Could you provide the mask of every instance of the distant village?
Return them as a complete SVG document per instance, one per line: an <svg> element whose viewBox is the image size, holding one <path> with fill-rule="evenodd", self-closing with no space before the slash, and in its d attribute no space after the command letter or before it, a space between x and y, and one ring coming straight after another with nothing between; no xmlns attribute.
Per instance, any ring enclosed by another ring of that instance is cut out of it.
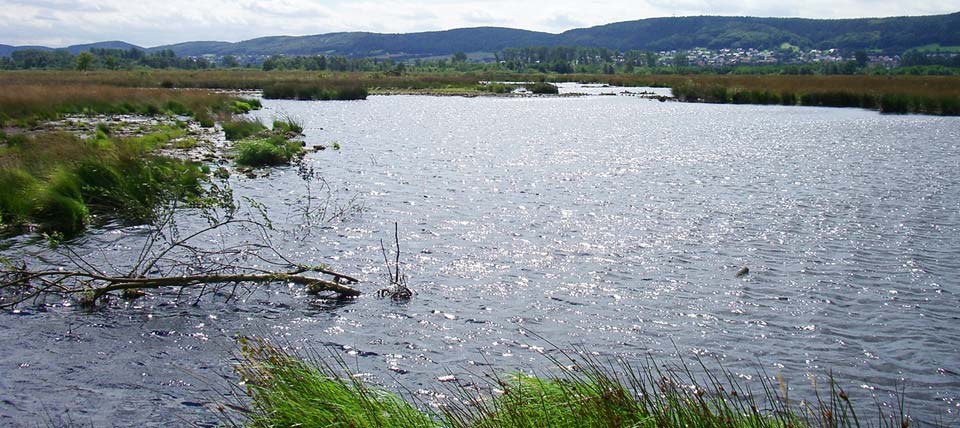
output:
<svg viewBox="0 0 960 428"><path fill-rule="evenodd" d="M673 66L678 54L686 53L688 63L684 65L707 67L746 65L802 64L831 63L859 60L854 54L843 55L839 49L830 49L824 50L812 49L804 51L799 49L787 50L760 50L752 48L729 48L714 50L702 48L697 48L685 51L658 51L658 65L665 66ZM901 59L899 55L884 55L866 54L865 60L871 65L892 68L900 66Z"/></svg>

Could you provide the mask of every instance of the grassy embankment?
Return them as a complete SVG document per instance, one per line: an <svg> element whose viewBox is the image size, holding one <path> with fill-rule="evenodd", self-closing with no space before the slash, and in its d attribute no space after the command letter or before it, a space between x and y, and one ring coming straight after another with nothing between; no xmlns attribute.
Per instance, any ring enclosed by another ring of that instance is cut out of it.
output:
<svg viewBox="0 0 960 428"><path fill-rule="evenodd" d="M249 402L240 404L242 420L230 420L226 422L253 427L302 426L497 428L532 427L634 427L638 428L749 427L803 428L808 427L860 427L861 422L848 394L830 378L826 389L807 402L795 403L788 399L783 381L772 382L764 373L760 377L760 394L754 395L730 373L709 371L701 362L695 370L683 365L672 371L650 362L640 368L623 362L603 363L588 356L564 354L553 361L557 374L546 378L521 374L489 376L489 385L464 387L448 384L449 399L434 411L426 414L399 396L370 386L351 374L342 362L336 367L320 363L314 364L259 339L243 339L239 372ZM908 427L912 421L902 412L902 406L893 414L876 416L861 426ZM705 372L700 376L693 375L694 370ZM228 419L239 415L224 414Z"/></svg>
<svg viewBox="0 0 960 428"><path fill-rule="evenodd" d="M680 101L722 103L769 104L866 108L889 113L915 113L949 115L960 115L960 76L766 75L722 75L562 74L466 73L452 72L440 74L410 73L395 75L384 73L342 73L295 71L213 70L205 71L156 70L152 71L108 71L88 72L50 71L0 72L0 85L29 82L77 85L99 84L117 86L232 89L261 89L267 98L312 99L363 99L369 94L479 95L509 91L506 85L480 85L484 81L558 82L572 81L629 86L648 86L671 87Z"/></svg>
<svg viewBox="0 0 960 428"><path fill-rule="evenodd" d="M189 148L188 125L171 119L171 124L145 130L143 134L125 137L112 135L112 127L104 123L87 125L89 132L82 135L64 132L34 132L28 129L47 121L71 115L130 114L179 117L192 116L203 125L214 126L214 118L225 119L236 113L248 111L257 106L258 102L205 91L179 91L129 88L101 85L55 85L28 85L4 84L0 94L0 117L4 131L0 132L0 226L8 232L22 232L34 229L71 235L80 231L99 215L135 223L150 222L158 204L173 200L194 203L204 203L204 184L208 176L206 167L199 164L157 155L156 150L163 148Z"/></svg>
<svg viewBox="0 0 960 428"><path fill-rule="evenodd" d="M193 71L173 70L154 70L150 71L101 71L84 73L67 71L20 71L0 73L0 85L31 83L65 85L102 85L153 88L197 88L243 90L263 90L265 98L288 99L341 100L364 99L370 94L480 95L497 92L493 86L479 84L483 81L527 81L534 82L543 80L544 75L520 75L508 73L469 73L415 74L392 75L383 73L346 73L291 71L223 70Z"/></svg>
<svg viewBox="0 0 960 428"><path fill-rule="evenodd" d="M682 101L742 104L768 104L837 107L855 107L876 110L885 113L914 113L938 115L960 115L960 77L954 76L734 76L701 75L697 76L660 76L660 80L669 84L675 97Z"/></svg>

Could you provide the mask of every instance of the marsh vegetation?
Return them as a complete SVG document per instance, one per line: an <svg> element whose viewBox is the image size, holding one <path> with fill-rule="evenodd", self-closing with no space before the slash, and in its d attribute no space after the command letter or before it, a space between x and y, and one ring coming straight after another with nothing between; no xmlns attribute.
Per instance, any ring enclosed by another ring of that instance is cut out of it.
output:
<svg viewBox="0 0 960 428"><path fill-rule="evenodd" d="M787 381L758 370L756 382L746 382L715 364L712 368L700 358L669 365L651 359L632 364L620 359L602 360L585 351L565 351L554 348L543 354L553 369L538 375L520 372L476 374L470 381L441 376L447 383L443 394L430 403L406 399L396 392L384 390L358 377L336 353L325 357L309 349L299 354L287 347L280 347L262 338L240 338L239 364L235 368L241 383L233 390L247 396L248 400L221 406L225 423L254 427L301 426L335 426L421 428L518 428L522 427L651 428L715 427L720 428L827 428L856 427L901 428L913 426L903 406L880 412L872 419L860 419L867 413L853 405L850 395L827 373L814 398L794 403L789 396Z"/></svg>

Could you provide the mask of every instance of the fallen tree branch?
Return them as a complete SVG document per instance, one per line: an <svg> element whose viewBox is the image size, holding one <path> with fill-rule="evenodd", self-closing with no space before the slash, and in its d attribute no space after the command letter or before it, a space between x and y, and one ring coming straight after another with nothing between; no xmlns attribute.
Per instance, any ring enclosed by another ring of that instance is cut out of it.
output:
<svg viewBox="0 0 960 428"><path fill-rule="evenodd" d="M193 290L198 300L210 294L226 295L229 301L240 291L254 290L252 286L276 283L301 285L308 294L347 298L357 297L362 293L348 285L361 282L357 278L331 270L325 264L305 264L292 260L273 243L277 235L263 205L253 200L245 199L248 213L237 218L239 206L232 200L232 194L224 194L225 202L217 205L229 207L219 211L215 209L200 212L207 223L182 233L177 220L178 205L174 202L159 207L156 216L157 223L151 225L140 241L142 245L128 265L121 256L116 260L104 260L105 266L98 266L66 244L53 247L49 253L17 260L0 259L0 309L11 309L29 301L42 304L48 298L72 298L83 306L94 306L109 296L118 294L127 299L143 296L145 290L171 288L178 292L178 299L184 291ZM137 242L138 236L132 235L127 240Z"/></svg>
<svg viewBox="0 0 960 428"><path fill-rule="evenodd" d="M291 283L304 286L309 295L331 292L342 298L355 297L361 295L360 291L333 281L296 274L281 273L267 274L251 274L247 273L235 274L179 276L151 278L137 277L114 277L78 272L54 271L32 272L18 268L0 271L0 277L4 278L0 284L0 288L9 290L17 288L19 292L13 297L0 299L0 308L8 309L29 300L51 293L66 295L80 294L80 303L84 305L95 305L98 300L112 292L140 291L165 287L187 287L214 284L261 283ZM335 278L346 275L334 274Z"/></svg>

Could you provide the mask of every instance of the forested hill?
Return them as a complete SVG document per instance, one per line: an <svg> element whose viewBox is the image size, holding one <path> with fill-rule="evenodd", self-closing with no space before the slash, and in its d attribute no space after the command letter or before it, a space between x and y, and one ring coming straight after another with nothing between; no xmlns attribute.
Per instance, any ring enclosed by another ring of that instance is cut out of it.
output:
<svg viewBox="0 0 960 428"><path fill-rule="evenodd" d="M554 34L505 28L486 27L403 34L388 34L353 32L293 37L285 36L259 38L235 43L221 42L189 42L146 49L150 51L170 49L179 56L220 55L303 55L320 54L354 56L358 57L388 55L415 56L448 55L457 52L496 52L508 47L559 46L601 47L619 50L679 50L697 47L714 48L776 48L786 43L804 49L878 50L889 53L900 53L908 49L929 45L960 46L960 12L947 15L829 20L792 18L727 17L713 16L658 18L616 23ZM135 47L121 42L107 42L98 44L70 46L70 52L103 45ZM9 55L12 51L25 48L0 45L0 55Z"/></svg>
<svg viewBox="0 0 960 428"><path fill-rule="evenodd" d="M657 18L617 23L584 29L571 30L559 35L565 45L603 47L620 50L635 49L657 51L698 47L713 48L776 48L786 43L803 48L876 49L896 53L912 48L933 44L948 46L960 46L960 12L947 15L908 17L850 19L827 20L791 18L720 17L712 16L665 18Z"/></svg>

